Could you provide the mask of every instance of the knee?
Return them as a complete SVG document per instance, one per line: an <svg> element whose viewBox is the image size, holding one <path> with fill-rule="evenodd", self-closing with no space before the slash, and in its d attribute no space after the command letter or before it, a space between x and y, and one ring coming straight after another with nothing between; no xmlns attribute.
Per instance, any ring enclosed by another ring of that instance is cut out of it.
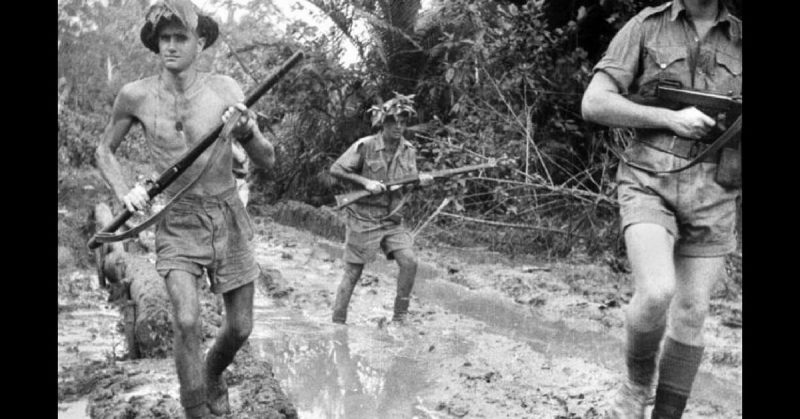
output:
<svg viewBox="0 0 800 419"><path fill-rule="evenodd" d="M352 284L356 283L360 278L363 269L363 265L359 264L348 263L345 268L344 279L348 282Z"/></svg>
<svg viewBox="0 0 800 419"><path fill-rule="evenodd" d="M185 338L199 335L200 323L199 315L185 312L186 313L178 313L175 317L174 323L176 332L179 337Z"/></svg>
<svg viewBox="0 0 800 419"><path fill-rule="evenodd" d="M673 320L676 326L688 329L701 330L709 311L709 307L707 303L691 299L682 299L675 302L677 304L674 308L674 318Z"/></svg>
<svg viewBox="0 0 800 419"><path fill-rule="evenodd" d="M415 254L410 252L402 252L398 253L396 258L398 264L401 269L411 269L415 270L418 265L418 260Z"/></svg>
<svg viewBox="0 0 800 419"><path fill-rule="evenodd" d="M649 317L658 317L664 314L668 310L674 294L674 287L662 286L660 287L651 287L640 290L637 290L635 298L637 299L640 306L647 315Z"/></svg>
<svg viewBox="0 0 800 419"><path fill-rule="evenodd" d="M242 343L247 340L252 332L253 328L253 324L252 319L248 318L244 319L244 318L238 320L230 325L230 333L233 339L238 343Z"/></svg>

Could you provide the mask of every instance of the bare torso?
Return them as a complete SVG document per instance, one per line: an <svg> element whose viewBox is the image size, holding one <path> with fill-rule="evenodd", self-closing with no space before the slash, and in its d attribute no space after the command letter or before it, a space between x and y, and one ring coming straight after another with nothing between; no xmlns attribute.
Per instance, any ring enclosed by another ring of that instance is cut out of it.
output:
<svg viewBox="0 0 800 419"><path fill-rule="evenodd" d="M165 88L165 84L159 76L154 76L131 83L124 91L130 103L129 113L142 125L156 172L161 173L177 161L182 155L215 129L221 122L221 116L228 107L243 100L241 90L230 77L205 73L198 73L198 78L184 92L176 94ZM191 190L191 194L215 195L235 186L235 181L232 172L232 151L229 143L223 152L206 173ZM172 196L194 179L205 166L214 147L212 145L178 179L165 190L166 197Z"/></svg>

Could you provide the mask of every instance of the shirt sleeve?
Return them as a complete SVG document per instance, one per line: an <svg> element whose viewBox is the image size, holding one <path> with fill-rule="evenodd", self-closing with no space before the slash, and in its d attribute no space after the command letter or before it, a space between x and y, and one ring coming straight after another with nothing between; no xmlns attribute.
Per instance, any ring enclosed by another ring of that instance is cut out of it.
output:
<svg viewBox="0 0 800 419"><path fill-rule="evenodd" d="M643 33L642 28L642 20L637 16L627 22L613 38L603 56L593 69L594 72L602 71L609 75L616 83L619 89L621 94L627 94L629 88L639 71L640 53L641 55Z"/></svg>
<svg viewBox="0 0 800 419"><path fill-rule="evenodd" d="M364 160L361 148L363 143L362 141L358 141L353 144L333 163L332 168L338 168L347 173L360 173L363 166L363 162Z"/></svg>

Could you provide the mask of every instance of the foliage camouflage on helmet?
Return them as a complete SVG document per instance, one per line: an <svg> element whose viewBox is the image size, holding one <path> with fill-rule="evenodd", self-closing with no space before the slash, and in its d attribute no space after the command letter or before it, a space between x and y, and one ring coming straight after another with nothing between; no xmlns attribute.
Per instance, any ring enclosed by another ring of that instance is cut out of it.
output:
<svg viewBox="0 0 800 419"><path fill-rule="evenodd" d="M415 95L404 95L394 92L395 97L378 106L373 105L369 110L372 115L372 127L383 125L384 121L387 116L393 116L405 113L411 115L417 113L413 107L414 103L413 99Z"/></svg>

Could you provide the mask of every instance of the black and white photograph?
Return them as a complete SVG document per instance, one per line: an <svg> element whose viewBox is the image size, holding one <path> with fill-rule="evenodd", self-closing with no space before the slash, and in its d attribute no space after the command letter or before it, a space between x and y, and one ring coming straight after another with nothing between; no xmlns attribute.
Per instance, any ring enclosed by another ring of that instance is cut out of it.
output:
<svg viewBox="0 0 800 419"><path fill-rule="evenodd" d="M456 419L742 419L742 315L742 0L58 0L58 419Z"/></svg>

